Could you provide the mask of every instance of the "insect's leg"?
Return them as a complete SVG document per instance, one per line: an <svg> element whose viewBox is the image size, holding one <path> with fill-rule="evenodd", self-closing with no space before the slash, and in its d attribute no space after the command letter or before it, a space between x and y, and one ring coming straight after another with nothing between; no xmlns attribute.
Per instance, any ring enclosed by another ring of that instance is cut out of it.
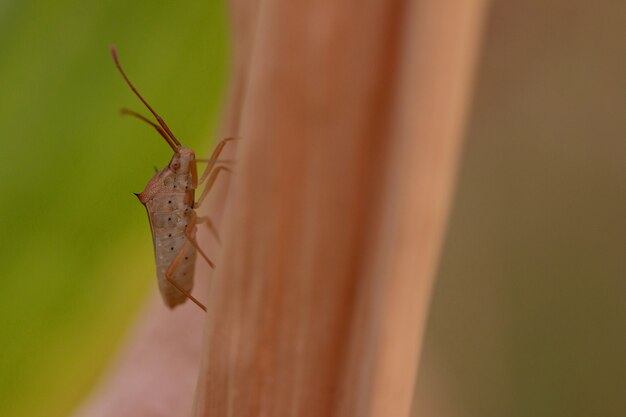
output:
<svg viewBox="0 0 626 417"><path fill-rule="evenodd" d="M230 165L235 164L236 161L232 159L218 159L214 160L215 164L219 164ZM196 158L194 162L203 163L207 163L211 162L211 159Z"/></svg>
<svg viewBox="0 0 626 417"><path fill-rule="evenodd" d="M214 184L218 176L221 171L225 171L231 173L233 172L229 168L222 166L217 166L212 172L200 196L197 201L194 205L194 208L198 208L201 204Z"/></svg>
<svg viewBox="0 0 626 417"><path fill-rule="evenodd" d="M226 144L230 141L236 140L236 138L226 138L220 141L216 146L209 160L201 160L201 162L207 161L207 165L204 170L197 183L193 185L197 187L198 184L202 184L206 179L216 163L218 158Z"/></svg>
<svg viewBox="0 0 626 417"><path fill-rule="evenodd" d="M175 258L170 265L166 271L165 276L168 282L189 299L197 305L206 312L207 310L205 306L186 290L179 286L172 278L173 273L174 273L182 261L184 257L185 252L188 247L187 242L182 245Z"/></svg>
<svg viewBox="0 0 626 417"><path fill-rule="evenodd" d="M215 265L208 257L200 247L197 242L195 237L196 219L195 217L192 217L189 222L186 228L184 233L188 241L197 251L205 260L212 269L215 269Z"/></svg>
<svg viewBox="0 0 626 417"><path fill-rule="evenodd" d="M221 243L220 238L217 229L211 219L207 216L198 216L197 218L196 216L197 224L203 223L201 224L205 224L215 239L220 245Z"/></svg>

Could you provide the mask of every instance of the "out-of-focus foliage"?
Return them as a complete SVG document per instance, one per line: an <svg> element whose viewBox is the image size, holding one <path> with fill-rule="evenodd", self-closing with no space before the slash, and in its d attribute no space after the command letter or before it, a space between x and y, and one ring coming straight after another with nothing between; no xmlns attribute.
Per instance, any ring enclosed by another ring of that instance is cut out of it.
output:
<svg viewBox="0 0 626 417"><path fill-rule="evenodd" d="M185 145L197 148L199 156L206 154L214 134L219 102L224 91L227 55L225 12L223 2L120 1L70 0L17 1L0 2L0 266L0 416L64 416L92 386L153 281L152 248L145 211L131 193L141 191L157 166L166 165L171 151L151 127L133 119L119 117L118 109L124 105L147 114L116 71L109 54L109 46L115 44L128 74Z"/></svg>

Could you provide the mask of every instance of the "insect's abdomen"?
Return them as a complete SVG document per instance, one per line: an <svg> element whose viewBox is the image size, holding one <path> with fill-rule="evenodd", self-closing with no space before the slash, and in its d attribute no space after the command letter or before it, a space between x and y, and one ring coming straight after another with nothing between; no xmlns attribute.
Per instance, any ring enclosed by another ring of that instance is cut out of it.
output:
<svg viewBox="0 0 626 417"><path fill-rule="evenodd" d="M171 275L172 280L185 290L191 292L193 285L193 281L196 251L185 235L185 230L192 212L192 208L186 202L185 192L180 194L158 195L146 204L150 217L152 228L159 288L163 299L169 307L173 307L186 301L186 296L182 293L167 280L166 273L177 257L179 257L180 262ZM192 236L196 233L194 229Z"/></svg>

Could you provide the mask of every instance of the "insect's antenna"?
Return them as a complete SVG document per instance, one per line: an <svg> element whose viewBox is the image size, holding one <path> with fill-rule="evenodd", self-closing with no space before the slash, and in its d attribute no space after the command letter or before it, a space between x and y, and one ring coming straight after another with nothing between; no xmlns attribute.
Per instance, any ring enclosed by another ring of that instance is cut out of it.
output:
<svg viewBox="0 0 626 417"><path fill-rule="evenodd" d="M163 129L162 127L151 121L144 116L136 112L126 108L122 108L120 112L123 115L127 115L135 117L147 123L156 129L159 134L165 139L168 144L176 153L177 147Z"/></svg>
<svg viewBox="0 0 626 417"><path fill-rule="evenodd" d="M178 140L171 131L165 122L153 109L141 95L132 83L125 73L120 64L115 47L111 47L111 54L113 58L115 64L121 74L131 89L135 94L155 117L159 124L171 139L174 144L178 147L182 146Z"/></svg>

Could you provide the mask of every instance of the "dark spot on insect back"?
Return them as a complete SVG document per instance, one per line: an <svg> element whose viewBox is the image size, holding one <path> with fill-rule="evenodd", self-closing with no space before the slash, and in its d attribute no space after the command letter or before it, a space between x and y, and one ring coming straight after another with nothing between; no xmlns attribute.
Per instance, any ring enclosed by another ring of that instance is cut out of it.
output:
<svg viewBox="0 0 626 417"><path fill-rule="evenodd" d="M171 247L172 252L174 249L174 247Z"/></svg>
<svg viewBox="0 0 626 417"><path fill-rule="evenodd" d="M185 259L186 260L190 259L186 256Z"/></svg>
<svg viewBox="0 0 626 417"><path fill-rule="evenodd" d="M168 237L171 237L172 236L171 232L169 235L168 233Z"/></svg>
<svg viewBox="0 0 626 417"><path fill-rule="evenodd" d="M167 219L169 220L167 221L171 221L171 217Z"/></svg>
<svg viewBox="0 0 626 417"><path fill-rule="evenodd" d="M173 202L170 200L169 199L168 204L171 204Z"/></svg>

